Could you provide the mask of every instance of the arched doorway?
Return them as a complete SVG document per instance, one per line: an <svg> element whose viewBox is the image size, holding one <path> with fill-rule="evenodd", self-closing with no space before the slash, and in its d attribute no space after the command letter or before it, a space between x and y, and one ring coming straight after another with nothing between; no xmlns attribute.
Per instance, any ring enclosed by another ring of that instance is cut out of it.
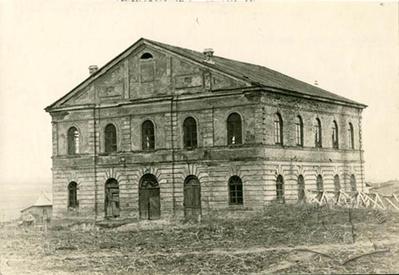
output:
<svg viewBox="0 0 399 275"><path fill-rule="evenodd" d="M106 181L105 186L105 216L106 218L119 217L120 208L119 193L119 185L117 180L113 178L111 178Z"/></svg>
<svg viewBox="0 0 399 275"><path fill-rule="evenodd" d="M285 203L284 188L284 180L282 175L278 175L277 179L276 180L276 196L277 202L284 203Z"/></svg>
<svg viewBox="0 0 399 275"><path fill-rule="evenodd" d="M141 219L146 219L151 220L160 218L160 189L158 181L155 175L151 174L144 174L140 180L139 187L139 211Z"/></svg>
<svg viewBox="0 0 399 275"><path fill-rule="evenodd" d="M184 184L184 208L185 218L188 220L197 220L198 218L201 214L201 190L200 183L197 177L195 176L189 176L185 179Z"/></svg>

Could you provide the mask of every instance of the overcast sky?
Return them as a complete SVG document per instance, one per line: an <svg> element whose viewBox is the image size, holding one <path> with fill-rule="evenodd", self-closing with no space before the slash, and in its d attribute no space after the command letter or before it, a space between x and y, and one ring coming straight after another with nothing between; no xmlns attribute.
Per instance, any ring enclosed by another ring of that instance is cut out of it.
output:
<svg viewBox="0 0 399 275"><path fill-rule="evenodd" d="M43 109L65 94L88 76L88 65L95 64L101 66L142 37L201 51L208 47L212 47L217 55L263 65L313 84L316 79L320 87L368 105L363 117L363 131L366 167L366 180L385 180L399 178L399 56L398 3L360 2L349 3L341 2L326 3L312 2L257 2L248 4L194 3L134 3L114 1L39 1L0 0L0 184L11 184L17 189L24 190L26 183L51 182L51 130L50 117Z"/></svg>

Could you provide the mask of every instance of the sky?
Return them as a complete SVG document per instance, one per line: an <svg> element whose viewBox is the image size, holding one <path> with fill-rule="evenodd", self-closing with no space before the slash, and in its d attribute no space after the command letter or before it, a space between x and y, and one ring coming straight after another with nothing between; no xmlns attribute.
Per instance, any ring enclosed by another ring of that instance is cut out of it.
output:
<svg viewBox="0 0 399 275"><path fill-rule="evenodd" d="M137 3L112 0L62 0L48 1L0 0L0 192L11 189L18 193L51 188L51 118L43 109L68 92L88 76L88 66L94 64L102 66L132 44L141 37L201 51L205 48L213 48L216 55L266 66L312 84L317 80L320 87L335 93L368 105L363 114L363 131L366 181L382 181L399 178L398 156L399 152L399 2L308 2L292 1L278 2L254 1L250 3L221 3L217 1L184 3L169 0L165 3Z"/></svg>

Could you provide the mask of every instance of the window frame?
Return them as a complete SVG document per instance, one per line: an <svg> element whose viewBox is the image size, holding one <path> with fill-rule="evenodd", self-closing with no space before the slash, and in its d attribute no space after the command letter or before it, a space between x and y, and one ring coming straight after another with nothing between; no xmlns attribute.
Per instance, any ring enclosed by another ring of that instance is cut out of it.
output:
<svg viewBox="0 0 399 275"><path fill-rule="evenodd" d="M191 150L197 148L198 148L198 129L197 122L195 118L191 116L189 116L184 119L183 124L183 148L186 149ZM190 120L192 123L188 124Z"/></svg>
<svg viewBox="0 0 399 275"><path fill-rule="evenodd" d="M69 128L67 132L67 155L78 155L80 152L80 132L77 127L73 126Z"/></svg>
<svg viewBox="0 0 399 275"><path fill-rule="evenodd" d="M104 128L104 151L106 154L110 154L115 153L118 151L118 139L117 130L116 126L112 123L108 123ZM111 129L112 126L112 131L108 129Z"/></svg>
<svg viewBox="0 0 399 275"><path fill-rule="evenodd" d="M354 128L352 123L350 122L349 121L348 133L348 137L349 147L348 145L349 149L355 150L353 149L355 149L354 142Z"/></svg>
<svg viewBox="0 0 399 275"><path fill-rule="evenodd" d="M334 119L332 129L332 148L337 149L339 149L339 134L338 125L336 121Z"/></svg>
<svg viewBox="0 0 399 275"><path fill-rule="evenodd" d="M303 127L303 121L301 116L299 114L296 118L295 125L295 132L296 146L303 147L304 145Z"/></svg>
<svg viewBox="0 0 399 275"><path fill-rule="evenodd" d="M242 180L239 176L235 175L229 178L228 185L229 201L229 205L244 205L244 195L243 184Z"/></svg>
<svg viewBox="0 0 399 275"><path fill-rule="evenodd" d="M243 144L242 133L242 118L240 114L236 112L234 112L228 115L226 122L227 126L227 144L232 146L236 145L240 145Z"/></svg>
<svg viewBox="0 0 399 275"><path fill-rule="evenodd" d="M280 173L276 178L276 201L281 203L285 203L285 195L284 178Z"/></svg>
<svg viewBox="0 0 399 275"><path fill-rule="evenodd" d="M315 143L315 147L318 148L322 148L322 127L321 122L319 118L316 118L315 125L314 124Z"/></svg>
<svg viewBox="0 0 399 275"><path fill-rule="evenodd" d="M274 114L274 142L276 145L280 145L283 146L283 120L281 114L277 112L277 113Z"/></svg>
<svg viewBox="0 0 399 275"><path fill-rule="evenodd" d="M154 122L148 119L143 122L141 126L141 130L142 136L141 134L142 142L142 150L144 151L148 151L155 150L155 127ZM148 141L147 139L148 137ZM148 147L147 145L148 143Z"/></svg>
<svg viewBox="0 0 399 275"><path fill-rule="evenodd" d="M79 203L77 197L78 185L75 181L71 181L68 185L67 190L68 188L68 203L67 208L70 209L77 209L79 205ZM72 193L72 197L71 195Z"/></svg>

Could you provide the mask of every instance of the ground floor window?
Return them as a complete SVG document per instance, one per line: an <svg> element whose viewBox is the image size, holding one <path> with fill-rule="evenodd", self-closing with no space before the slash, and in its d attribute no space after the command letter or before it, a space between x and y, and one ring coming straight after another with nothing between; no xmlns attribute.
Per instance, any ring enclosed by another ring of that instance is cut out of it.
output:
<svg viewBox="0 0 399 275"><path fill-rule="evenodd" d="M241 178L237 176L232 176L229 180L229 184L228 182L229 188L229 196L230 204L237 205L242 205L243 203L243 187Z"/></svg>

